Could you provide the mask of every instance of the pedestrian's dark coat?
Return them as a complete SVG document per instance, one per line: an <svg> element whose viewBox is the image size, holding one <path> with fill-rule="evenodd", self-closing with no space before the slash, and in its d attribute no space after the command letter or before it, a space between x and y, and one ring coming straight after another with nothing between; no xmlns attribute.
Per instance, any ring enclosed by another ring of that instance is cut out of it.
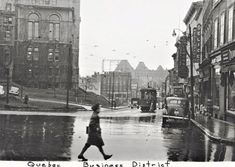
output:
<svg viewBox="0 0 235 167"><path fill-rule="evenodd" d="M105 145L104 144L101 134L100 121L100 119L97 113L95 112L94 111L90 119L89 127L88 138L87 143L91 145L101 146Z"/></svg>

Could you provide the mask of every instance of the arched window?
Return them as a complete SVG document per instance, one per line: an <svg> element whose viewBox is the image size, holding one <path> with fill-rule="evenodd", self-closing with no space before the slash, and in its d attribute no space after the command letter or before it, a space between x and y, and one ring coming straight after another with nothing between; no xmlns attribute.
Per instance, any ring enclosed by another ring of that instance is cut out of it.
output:
<svg viewBox="0 0 235 167"><path fill-rule="evenodd" d="M30 14L28 20L28 39L35 39L39 37L39 16L36 14Z"/></svg>
<svg viewBox="0 0 235 167"><path fill-rule="evenodd" d="M58 40L59 42L60 36L60 20L59 16L58 16L54 14L50 16L49 19L50 20L49 27L49 40Z"/></svg>

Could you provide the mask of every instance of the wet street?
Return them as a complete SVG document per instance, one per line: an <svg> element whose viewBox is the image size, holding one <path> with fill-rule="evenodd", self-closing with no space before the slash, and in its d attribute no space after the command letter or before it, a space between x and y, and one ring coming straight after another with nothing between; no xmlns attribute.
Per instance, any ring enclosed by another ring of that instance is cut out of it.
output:
<svg viewBox="0 0 235 167"><path fill-rule="evenodd" d="M124 160L159 160L186 161L235 161L235 146L216 143L211 141L195 127L187 124L177 123L173 123L162 126L161 109L153 114L140 113L138 109L125 109L127 110L104 111L100 114L101 120L102 135L105 143L104 149L107 154L113 154L112 161ZM58 115L51 113L37 113L37 116L33 113L22 113L16 116L17 112L10 114L0 114L0 159L3 160L57 160L61 161L65 160L72 161L77 161L77 156L86 142L87 136L85 131L92 111L85 111L72 114L67 113ZM96 147L92 146L87 151L84 156L90 160L104 160Z"/></svg>

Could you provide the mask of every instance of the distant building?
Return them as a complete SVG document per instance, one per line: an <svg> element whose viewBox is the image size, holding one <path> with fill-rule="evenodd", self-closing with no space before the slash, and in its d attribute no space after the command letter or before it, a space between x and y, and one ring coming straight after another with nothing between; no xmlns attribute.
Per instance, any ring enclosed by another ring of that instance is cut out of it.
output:
<svg viewBox="0 0 235 167"><path fill-rule="evenodd" d="M168 72L161 67L163 66L159 66L156 70L152 70L148 69L144 62L139 62L139 63L135 69L131 66L127 60L123 60L116 66L118 67L114 70L117 72L130 72L132 77L132 82L133 86L131 87L138 87L138 89L145 88L149 86L155 88L160 87L161 83L167 75ZM136 91L135 90L132 94L136 96ZM138 85L135 85L136 84Z"/></svg>
<svg viewBox="0 0 235 167"><path fill-rule="evenodd" d="M101 95L101 75L98 73L94 73L92 76L88 77L80 77L79 80L79 87L86 91L92 92L98 95Z"/></svg>
<svg viewBox="0 0 235 167"><path fill-rule="evenodd" d="M124 104L128 103L131 97L131 84L132 80L131 73L125 72L106 72L103 74L101 74L101 95L105 96L109 101L115 100L117 103L118 104Z"/></svg>

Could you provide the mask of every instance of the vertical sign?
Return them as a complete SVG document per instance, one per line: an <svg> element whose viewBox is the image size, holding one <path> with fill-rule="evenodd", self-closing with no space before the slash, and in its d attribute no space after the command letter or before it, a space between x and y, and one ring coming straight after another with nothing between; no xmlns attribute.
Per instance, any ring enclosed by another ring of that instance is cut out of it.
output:
<svg viewBox="0 0 235 167"><path fill-rule="evenodd" d="M199 63L201 51L201 24L198 24L196 28L195 26L193 29L193 63Z"/></svg>
<svg viewBox="0 0 235 167"><path fill-rule="evenodd" d="M195 60L198 64L200 60L201 50L201 24L198 24L197 27L197 47L196 60Z"/></svg>
<svg viewBox="0 0 235 167"><path fill-rule="evenodd" d="M193 29L193 45L192 43L193 47L193 54L192 52L193 56L193 63L196 63L197 57L197 29L195 26Z"/></svg>
<svg viewBox="0 0 235 167"><path fill-rule="evenodd" d="M186 58L187 52L186 48L187 42L187 38L186 36L182 36L179 41L178 50L178 76L182 78L187 78L188 75L188 71L185 69L187 68L186 63Z"/></svg>

